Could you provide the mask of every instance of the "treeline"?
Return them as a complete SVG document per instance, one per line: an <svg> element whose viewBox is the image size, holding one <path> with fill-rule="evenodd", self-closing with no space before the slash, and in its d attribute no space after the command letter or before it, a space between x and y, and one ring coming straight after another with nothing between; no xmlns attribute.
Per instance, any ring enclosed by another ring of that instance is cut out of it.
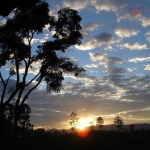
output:
<svg viewBox="0 0 150 150"><path fill-rule="evenodd" d="M88 134L88 136L84 137L85 138L79 136L78 133L69 133L64 131L62 132L52 132L41 130L34 130L27 135L22 138L20 137L17 138L17 141L13 148L13 149L18 150L34 150L38 149L47 150L100 150L136 150L145 150L149 148L150 144L150 130L138 130L126 132L116 132L110 131L90 130ZM7 148L8 149L12 148L11 142L8 139L6 142L5 149Z"/></svg>

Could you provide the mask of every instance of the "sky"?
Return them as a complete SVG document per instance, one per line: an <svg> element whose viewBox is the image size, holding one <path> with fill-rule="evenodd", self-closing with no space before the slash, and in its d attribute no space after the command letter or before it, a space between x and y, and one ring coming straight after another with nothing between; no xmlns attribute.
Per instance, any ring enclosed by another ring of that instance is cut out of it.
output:
<svg viewBox="0 0 150 150"><path fill-rule="evenodd" d="M99 116L103 117L105 124L112 124L115 117L119 114L123 119L125 124L142 123L150 123L150 0L45 0L49 3L51 15L56 15L58 10L65 7L69 7L78 11L83 20L81 22L82 28L81 32L84 37L80 46L76 45L68 49L65 55L70 58L80 66L84 68L87 71L76 77L70 73L64 75L65 79L63 82L63 88L59 93L49 92L51 93L46 92L45 83L42 82L38 88L32 92L27 101L32 110L31 117L31 123L33 123L35 127L42 127L51 126L52 128L65 129L70 128L69 119L70 119L69 115L74 111L78 114L78 118L82 119L95 121ZM44 29L43 35L35 36L32 44L33 48L48 39L50 35L46 29ZM37 64L34 64L33 68L28 79L38 70ZM10 13L8 17L4 17L0 16L0 24L3 24L12 14ZM0 69L5 76L9 66ZM13 84L13 80L10 80L9 85Z"/></svg>

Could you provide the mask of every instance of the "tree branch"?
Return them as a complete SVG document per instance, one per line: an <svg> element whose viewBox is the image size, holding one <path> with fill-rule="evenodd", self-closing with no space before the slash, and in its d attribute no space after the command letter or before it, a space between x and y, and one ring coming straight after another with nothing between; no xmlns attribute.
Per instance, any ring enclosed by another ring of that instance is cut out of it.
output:
<svg viewBox="0 0 150 150"><path fill-rule="evenodd" d="M23 59L25 63L26 67L27 65L27 61L24 59Z"/></svg>
<svg viewBox="0 0 150 150"><path fill-rule="evenodd" d="M28 97L31 92L40 84L43 78L41 78L35 86L29 90L27 94L25 95L21 103L21 106L23 104Z"/></svg>
<svg viewBox="0 0 150 150"><path fill-rule="evenodd" d="M6 101L4 104L4 107L9 104L9 103L19 90L17 87L15 90Z"/></svg>
<svg viewBox="0 0 150 150"><path fill-rule="evenodd" d="M4 87L3 90L1 97L1 107L3 105L4 97L5 95L8 82L11 76L11 74L6 81L6 84L5 81L4 82L3 78L1 74L1 71L0 73L0 77L2 81Z"/></svg>
<svg viewBox="0 0 150 150"><path fill-rule="evenodd" d="M26 86L30 85L34 79L36 79L40 73L38 73L35 77L31 79L29 83L24 86Z"/></svg>
<svg viewBox="0 0 150 150"><path fill-rule="evenodd" d="M33 40L33 36L35 32L34 30L31 35L30 41L29 39L28 42L31 43L32 38Z"/></svg>
<svg viewBox="0 0 150 150"><path fill-rule="evenodd" d="M4 80L1 73L1 72L0 73L0 77L1 81L3 84L4 86L5 84Z"/></svg>
<svg viewBox="0 0 150 150"><path fill-rule="evenodd" d="M6 87L7 85L9 80L12 75L10 75L6 81Z"/></svg>

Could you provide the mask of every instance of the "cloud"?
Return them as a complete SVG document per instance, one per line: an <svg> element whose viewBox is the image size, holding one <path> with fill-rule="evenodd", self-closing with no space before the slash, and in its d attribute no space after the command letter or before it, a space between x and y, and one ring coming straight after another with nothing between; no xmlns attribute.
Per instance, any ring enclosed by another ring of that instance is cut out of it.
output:
<svg viewBox="0 0 150 150"><path fill-rule="evenodd" d="M141 45L137 42L133 43L124 43L119 46L121 48L126 48L132 50L143 50L147 49L147 45L145 44Z"/></svg>
<svg viewBox="0 0 150 150"><path fill-rule="evenodd" d="M137 70L137 68L126 68L126 71L130 72L134 72L132 71Z"/></svg>
<svg viewBox="0 0 150 150"><path fill-rule="evenodd" d="M99 61L101 64L102 63L103 63L103 62L104 61L108 63L109 64L113 64L117 63L121 64L125 61L117 57L108 57L107 54L96 53L92 53L90 52L89 54L92 61ZM102 60L102 62L101 63L100 60L101 62Z"/></svg>
<svg viewBox="0 0 150 150"><path fill-rule="evenodd" d="M33 62L30 66L28 70L28 73L30 73L34 75L38 74L39 73L39 69L41 65L41 61L39 60L40 61ZM21 66L19 66L19 73L24 73L25 71L25 67L23 62ZM6 70L8 70L12 67L14 67L15 69L16 65L15 67L15 62L13 63L9 63L6 67L5 65ZM15 70L16 72L16 69Z"/></svg>
<svg viewBox="0 0 150 150"><path fill-rule="evenodd" d="M117 9L119 10L115 12L117 19L118 23L119 22L122 20L141 22L142 25L142 22L144 26L145 25L148 23L148 17L144 17L145 13L144 11L146 11L143 9L145 9L141 0L136 0L135 4L132 0L132 2L127 0L128 1L125 1L123 2L127 4L125 4L123 9ZM146 1L144 2L145 6L150 4L148 3L150 2ZM141 10L141 11L142 12L136 12L137 10ZM141 8L142 9L144 10L142 11Z"/></svg>
<svg viewBox="0 0 150 150"><path fill-rule="evenodd" d="M91 82L90 81L92 82L95 81L96 77L87 75L87 73L82 73L77 76L73 76L75 75L71 73L67 74L65 74L65 78L70 78L78 80L87 81Z"/></svg>
<svg viewBox="0 0 150 150"><path fill-rule="evenodd" d="M94 0L90 2L92 3L91 4L95 7L97 11L103 11L101 10L110 11L117 11L119 9L124 7L125 5L125 3L123 1L119 0L112 0L114 1L110 0L104 0L106 1L100 0Z"/></svg>
<svg viewBox="0 0 150 150"><path fill-rule="evenodd" d="M106 45L109 44L113 44L114 43L113 39L114 39L112 35L113 34L102 32L104 33L98 34L100 35L95 36L92 38L91 38L87 41L82 44L83 45L78 46L76 45L75 47L80 50L89 50L99 47L104 44Z"/></svg>
<svg viewBox="0 0 150 150"><path fill-rule="evenodd" d="M103 32L103 33L100 34L95 37L96 40L100 42L105 44L106 43L110 43L108 42L112 41L113 37L112 34Z"/></svg>
<svg viewBox="0 0 150 150"><path fill-rule="evenodd" d="M150 17L148 15L147 17L143 16L144 17L140 17L139 21L140 21L142 26L145 27L146 27L150 26Z"/></svg>
<svg viewBox="0 0 150 150"><path fill-rule="evenodd" d="M145 75L141 77L139 76L134 76L128 77L128 78L122 75L110 75L105 78L107 79L109 84L113 86L116 90L116 95L113 97L116 98L119 100L126 102L135 102L139 104L138 106L143 103L142 107L148 106L147 105L148 100L149 90L149 81L150 77L149 75Z"/></svg>
<svg viewBox="0 0 150 150"><path fill-rule="evenodd" d="M89 65L84 65L83 68L97 68L99 66L95 64L91 64Z"/></svg>
<svg viewBox="0 0 150 150"><path fill-rule="evenodd" d="M113 47L110 45L102 45L101 48L102 50L111 51L113 50Z"/></svg>
<svg viewBox="0 0 150 150"><path fill-rule="evenodd" d="M150 76L146 75L142 77L137 76L126 78L121 75L110 75L106 77L102 78L89 77L86 73L79 77L89 82L77 82L75 83L71 82L67 82L63 84L63 88L60 93L56 94L52 92L50 93L47 92L38 88L32 92L26 102L28 103L32 110L31 117L31 122L36 126L34 127L41 126L52 125L52 128L58 128L60 129L65 128L69 128L69 115L72 111L76 111L78 113L78 117L82 119L82 116L87 117L91 117L91 114L95 120L98 113L99 115L99 110L101 110L101 115L108 121L112 121L114 115L119 114L123 115L128 114L138 118L138 115L132 113L132 112L145 110L150 105L149 98L150 94L148 94L149 90L147 86L149 83ZM126 119L126 123L130 123L130 121ZM12 84L8 84L13 86L13 81ZM114 59L112 62L116 62ZM0 90L1 89L1 83L0 85ZM118 63L118 59L117 60Z"/></svg>
<svg viewBox="0 0 150 150"><path fill-rule="evenodd" d="M145 69L143 70L150 70L150 64L146 65L145 64Z"/></svg>
<svg viewBox="0 0 150 150"><path fill-rule="evenodd" d="M80 0L71 0L73 1L68 0L64 0L63 4L65 7L69 7L76 10L84 9L88 4L90 2L87 0L82 1Z"/></svg>
<svg viewBox="0 0 150 150"><path fill-rule="evenodd" d="M132 10L134 8L129 9L129 10L125 12L124 9L120 11L117 11L116 13L117 21L120 22L122 20L137 21L144 27L146 27L150 26L150 17L148 16L144 16L144 14L135 15Z"/></svg>
<svg viewBox="0 0 150 150"><path fill-rule="evenodd" d="M111 119L113 117L117 117L115 116L119 115L128 122L131 122L132 120L132 124L134 120L134 123L141 123L145 122L150 121L150 118L145 118L145 116L149 116L148 115L150 111L149 112L149 107L145 107L143 108L138 108L140 109L135 108L131 110L120 111L120 112L109 115L105 115L104 117L109 118L110 115Z"/></svg>
<svg viewBox="0 0 150 150"><path fill-rule="evenodd" d="M106 55L108 54L94 53L89 53L91 60L94 61L98 62L100 65L105 66L103 67L107 70L105 71L111 74L120 74L126 72L126 69L117 67L117 66L114 65L117 64L121 64L125 62L125 61L117 57L110 57Z"/></svg>
<svg viewBox="0 0 150 150"><path fill-rule="evenodd" d="M124 13L123 11L123 13L121 12L116 12L117 20L119 22L122 20L127 20L125 19L131 20L135 20L136 19L134 15L132 14L132 10L130 10Z"/></svg>
<svg viewBox="0 0 150 150"><path fill-rule="evenodd" d="M150 61L150 57L134 57L136 58L132 58L128 59L128 62L134 62L134 63L146 61Z"/></svg>
<svg viewBox="0 0 150 150"><path fill-rule="evenodd" d="M86 36L94 30L96 30L103 27L105 25L101 24L101 25L96 23L92 23L90 22L88 23L82 27L81 34L82 32L83 36Z"/></svg>
<svg viewBox="0 0 150 150"><path fill-rule="evenodd" d="M116 28L114 32L120 37L123 38L128 38L129 37L139 35L137 34L141 31L137 30L128 28Z"/></svg>
<svg viewBox="0 0 150 150"><path fill-rule="evenodd" d="M149 31L145 34L146 40L150 42L150 31Z"/></svg>

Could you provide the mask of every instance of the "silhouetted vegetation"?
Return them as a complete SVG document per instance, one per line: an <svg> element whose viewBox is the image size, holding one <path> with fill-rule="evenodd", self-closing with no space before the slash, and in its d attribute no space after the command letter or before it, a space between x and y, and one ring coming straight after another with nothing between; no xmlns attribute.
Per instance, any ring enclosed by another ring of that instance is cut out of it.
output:
<svg viewBox="0 0 150 150"><path fill-rule="evenodd" d="M30 116L31 110L29 106L29 105L24 103L20 108L20 112L17 121L18 119L18 127L22 128L23 129L33 129L33 126L30 122ZM4 114L4 119L8 121L9 122L14 126L15 112L15 105L13 104L8 104L6 107Z"/></svg>
<svg viewBox="0 0 150 150"><path fill-rule="evenodd" d="M11 66L8 69L8 78L0 71L0 79L3 86L1 97L0 106L0 129L1 133L4 132L3 126L5 126L4 121L5 120L4 113L8 107L11 108L10 105L15 97L16 100L13 106L14 107L13 121L15 134L17 132L17 128L21 112L26 100L29 96L33 90L35 90L42 81L46 82L48 92L52 91L57 92L61 91L62 86L62 82L64 79L64 73L69 72L74 73L75 77L81 72L86 71L82 68L79 68L77 64L73 63L69 58L64 57L64 54L69 47L75 45L80 45L83 37L81 33L80 34L81 27L80 23L81 19L77 11L69 8L65 8L58 11L58 18L50 15L49 10L49 5L44 1L40 0L36 0L32 3L36 5L29 5L23 3L14 10L14 16L8 19L5 25L0 26L0 68L4 66ZM43 31L47 24L50 34L48 35L53 35L48 40L37 46L36 50L31 48L34 41L34 37L38 34L43 34ZM12 77L16 79L14 83L15 83L13 90L10 95L6 95L9 81ZM28 80L28 75L32 72L34 73L32 79ZM36 73L33 66L38 62L38 68ZM51 34L52 30L55 34ZM24 68L22 72L20 68ZM21 125L22 124L24 126L22 121Z"/></svg>
<svg viewBox="0 0 150 150"><path fill-rule="evenodd" d="M100 130L102 128L104 123L104 119L102 117L98 117L96 121L97 121L97 126L99 126Z"/></svg>
<svg viewBox="0 0 150 150"><path fill-rule="evenodd" d="M124 122L123 123L123 118L118 115L118 117L117 115L114 119L114 123L119 130L120 131L123 126Z"/></svg>
<svg viewBox="0 0 150 150"><path fill-rule="evenodd" d="M77 123L78 125L78 119L80 118L77 118L77 114L74 110L70 115L70 119L71 131L74 133L76 129Z"/></svg>
<svg viewBox="0 0 150 150"><path fill-rule="evenodd" d="M124 150L144 150L149 149L150 143L150 130L136 130L132 132L123 132L103 131L97 130L89 131L88 135L84 138L79 136L78 133L74 133L62 132L61 131L50 133L52 132L41 130L33 130L29 135L24 137L25 138L18 137L16 145L14 147L15 150L34 150L38 149L47 150L76 150ZM11 148L11 144L7 144L9 145L6 145L6 148ZM6 143L11 143L8 138Z"/></svg>

